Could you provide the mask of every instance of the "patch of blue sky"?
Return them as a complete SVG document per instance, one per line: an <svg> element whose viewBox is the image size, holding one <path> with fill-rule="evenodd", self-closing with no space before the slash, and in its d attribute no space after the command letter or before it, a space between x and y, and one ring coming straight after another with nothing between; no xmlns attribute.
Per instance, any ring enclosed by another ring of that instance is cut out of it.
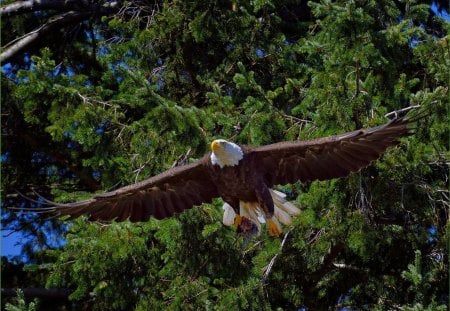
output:
<svg viewBox="0 0 450 311"><path fill-rule="evenodd" d="M73 132L71 131L66 130L66 132L65 130L63 134L64 136L64 137L68 138L72 138L73 136Z"/></svg>
<svg viewBox="0 0 450 311"><path fill-rule="evenodd" d="M260 58L264 57L265 55L265 54L264 50L260 48L256 48L255 51L257 57Z"/></svg>
<svg viewBox="0 0 450 311"><path fill-rule="evenodd" d="M101 173L98 171L93 171L92 174L91 174L94 179L99 180L101 176Z"/></svg>
<svg viewBox="0 0 450 311"><path fill-rule="evenodd" d="M66 68L65 66L66 71L67 72L65 72L68 77L71 77L75 75L75 71L73 70L71 66L67 66Z"/></svg>
<svg viewBox="0 0 450 311"><path fill-rule="evenodd" d="M30 241L30 236L28 236L19 231L9 230L2 230L1 245L1 256L5 256L11 260L15 260L19 262L27 262L28 258L22 252L24 244ZM45 222L41 228L47 238L47 244L51 247L56 248L64 246L66 242L59 234L55 234L52 229L49 223L45 224ZM36 215L32 213L27 213L30 217L30 221L36 221ZM34 249L37 250L37 247Z"/></svg>
<svg viewBox="0 0 450 311"><path fill-rule="evenodd" d="M31 62L31 58L29 54L27 53L25 54L23 59L25 63L30 63Z"/></svg>
<svg viewBox="0 0 450 311"><path fill-rule="evenodd" d="M5 256L10 259L12 259L15 257L20 261L24 261L25 257L22 254L22 247L24 238L21 232L18 232L10 230L2 230L1 247L1 256Z"/></svg>
<svg viewBox="0 0 450 311"><path fill-rule="evenodd" d="M158 91L162 90L165 86L165 80L162 78L161 78L157 80L155 84L156 84L157 91Z"/></svg>
<svg viewBox="0 0 450 311"><path fill-rule="evenodd" d="M53 175L57 174L58 170L55 166L47 166L49 167L44 167L40 168L40 169L38 173L41 175L49 176L53 176Z"/></svg>
<svg viewBox="0 0 450 311"><path fill-rule="evenodd" d="M10 153L11 152L7 151L6 152L1 154L0 157L0 163L5 163L9 161L10 159Z"/></svg>
<svg viewBox="0 0 450 311"><path fill-rule="evenodd" d="M109 49L104 45L100 45L97 50L97 54L101 56L106 55L110 54L109 53Z"/></svg>
<svg viewBox="0 0 450 311"><path fill-rule="evenodd" d="M109 119L105 119L104 121L100 123L100 125L96 128L95 132L100 135L104 133L107 128L110 127L111 123Z"/></svg>
<svg viewBox="0 0 450 311"><path fill-rule="evenodd" d="M133 72L137 71L137 68L133 68L126 63L127 62L119 61L121 62L117 62L109 64L108 66L110 69L114 74L118 83L120 83L123 79L121 72L126 71L133 71Z"/></svg>
<svg viewBox="0 0 450 311"><path fill-rule="evenodd" d="M426 229L426 230L428 234L427 240L429 244L430 243L435 244L433 243L437 242L437 227L433 225L432 225Z"/></svg>
<svg viewBox="0 0 450 311"><path fill-rule="evenodd" d="M54 73L55 76L58 76L61 72L62 67L60 64L56 66Z"/></svg>
<svg viewBox="0 0 450 311"><path fill-rule="evenodd" d="M14 78L13 69L13 67L11 63L7 63L3 65L2 66L2 73L6 76L10 78Z"/></svg>
<svg viewBox="0 0 450 311"><path fill-rule="evenodd" d="M31 163L40 163L49 161L49 157L46 153L42 152L33 152L32 154Z"/></svg>
<svg viewBox="0 0 450 311"><path fill-rule="evenodd" d="M343 295L342 295L338 298L337 305L345 305L336 309L340 311L349 311L354 310L354 309L348 306L345 306L346 303L347 305L351 297L352 293L352 289L350 289L347 294Z"/></svg>
<svg viewBox="0 0 450 311"><path fill-rule="evenodd" d="M89 31L86 31L84 32L88 39L91 40L94 38L98 41L103 40L104 40L104 36L102 35L100 31L96 31L95 28L93 32Z"/></svg>
<svg viewBox="0 0 450 311"><path fill-rule="evenodd" d="M78 147L78 143L77 143L73 141L69 141L66 146L67 148L72 150Z"/></svg>
<svg viewBox="0 0 450 311"><path fill-rule="evenodd" d="M446 20L446 21L450 21L450 16L449 12L448 12L444 9L443 8L440 12L438 9L438 7L435 1L433 1L431 5L431 10L438 16Z"/></svg>

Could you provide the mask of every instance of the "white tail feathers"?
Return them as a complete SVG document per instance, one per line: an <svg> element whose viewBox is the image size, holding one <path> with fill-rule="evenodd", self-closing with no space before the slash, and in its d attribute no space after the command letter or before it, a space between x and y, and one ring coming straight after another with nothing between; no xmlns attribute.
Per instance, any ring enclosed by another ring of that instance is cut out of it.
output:
<svg viewBox="0 0 450 311"><path fill-rule="evenodd" d="M292 216L298 215L300 214L300 210L293 204L285 199L286 195L285 194L275 190L270 189L270 191L272 198L274 202L274 205L281 209L287 213Z"/></svg>
<svg viewBox="0 0 450 311"><path fill-rule="evenodd" d="M236 214L232 207L227 203L224 203L222 209L223 207L224 212L223 219L223 224L227 226L229 226L233 225L235 220Z"/></svg>
<svg viewBox="0 0 450 311"><path fill-rule="evenodd" d="M286 196L286 194L282 192L272 189L269 189L270 193L271 191L272 198L275 194L278 197L280 197L284 199Z"/></svg>
<svg viewBox="0 0 450 311"><path fill-rule="evenodd" d="M274 204L274 214L271 219L276 226L279 232L282 232L281 223L287 226L292 224L292 216L300 214L300 210L293 204L285 199L286 195L284 193L270 189L270 191ZM258 234L259 234L262 223L267 223L264 213L257 203L240 201L240 215L249 219L258 227ZM236 214L232 207L228 203L224 203L223 207L224 211L223 220L224 225L229 226L233 225L235 222Z"/></svg>
<svg viewBox="0 0 450 311"><path fill-rule="evenodd" d="M282 224L286 225L290 225L292 222L292 217L286 212L281 208L279 208L276 204L274 207L274 215Z"/></svg>

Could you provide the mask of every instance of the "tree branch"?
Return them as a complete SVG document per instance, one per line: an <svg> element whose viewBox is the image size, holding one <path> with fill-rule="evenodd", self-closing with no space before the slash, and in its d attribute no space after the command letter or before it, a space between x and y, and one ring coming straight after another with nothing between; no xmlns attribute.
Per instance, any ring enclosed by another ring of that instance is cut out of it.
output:
<svg viewBox="0 0 450 311"><path fill-rule="evenodd" d="M91 1L83 0L30 0L26 1L18 1L5 5L0 8L0 17L9 17L22 14L44 10L51 10L63 12L67 12L73 10L83 12L101 10L103 14L113 12L117 12L122 4L121 1L111 1L100 4Z"/></svg>
<svg viewBox="0 0 450 311"><path fill-rule="evenodd" d="M277 258L280 254L282 251L287 238L289 234L292 229L291 229L285 234L280 247L280 252L275 255L271 260L269 263L265 272L261 279L261 281L264 285L268 277Z"/></svg>
<svg viewBox="0 0 450 311"><path fill-rule="evenodd" d="M74 24L79 22L91 15L91 13L87 12L80 13L80 12L71 11L66 13L56 16L40 27L9 43L3 47L3 51L0 56L1 63L4 63L35 42L42 36L57 28L60 28L66 25L70 24Z"/></svg>
<svg viewBox="0 0 450 311"><path fill-rule="evenodd" d="M400 113L408 111L412 109L418 108L422 106L420 105L416 105L412 106L409 106L405 108L398 110L390 112L384 115L384 117L388 118L389 117L394 116L394 118L397 118Z"/></svg>
<svg viewBox="0 0 450 311"><path fill-rule="evenodd" d="M6 16L8 17L29 12L45 10L56 10L64 13L50 17L47 22L36 29L8 43L2 47L2 52L0 56L0 61L2 64L8 61L20 52L39 40L42 36L66 26L76 24L90 17L95 16L109 15L118 12L122 4L121 1L112 1L101 4L94 2L83 0L31 0L27 1L18 1L4 6L0 8L0 16Z"/></svg>

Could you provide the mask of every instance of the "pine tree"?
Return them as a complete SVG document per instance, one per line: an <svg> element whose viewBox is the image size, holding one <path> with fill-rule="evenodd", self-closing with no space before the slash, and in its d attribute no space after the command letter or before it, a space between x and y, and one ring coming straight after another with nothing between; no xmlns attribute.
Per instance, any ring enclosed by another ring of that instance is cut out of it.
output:
<svg viewBox="0 0 450 311"><path fill-rule="evenodd" d="M170 219L137 224L125 223L99 224L80 219L73 221L42 221L42 216L6 213L3 221L6 226L20 225L35 238L28 243L30 259L48 271L40 286L71 289L70 299L77 308L102 310L213 309L306 309L318 310L334 308L427 310L444 309L448 301L448 131L450 23L430 13L430 3L426 1L319 1L230 1L180 1L149 4L132 1L121 10L83 24L66 51L57 50L55 41L24 59L18 58L2 75L2 205L43 206L42 198L33 203L13 194L15 189L30 196L33 189L47 198L65 203L88 197L94 192L111 189L148 178L180 162L192 161L206 153L209 141L221 137L244 144L260 145L285 140L309 139L381 124L389 112L418 105L430 114L417 127L415 135L407 138L366 169L342 179L279 186L302 211L281 239L270 238L264 229L260 237L247 241L222 224L221 200L195 208ZM50 242L52 235L64 232L65 245L57 247ZM15 16L16 24L37 23L33 16ZM135 3L135 14L128 14Z"/></svg>

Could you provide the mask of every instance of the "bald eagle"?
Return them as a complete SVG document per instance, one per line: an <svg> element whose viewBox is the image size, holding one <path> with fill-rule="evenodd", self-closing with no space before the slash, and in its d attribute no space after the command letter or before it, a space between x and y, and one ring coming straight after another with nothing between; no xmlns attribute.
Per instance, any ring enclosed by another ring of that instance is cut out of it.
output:
<svg viewBox="0 0 450 311"><path fill-rule="evenodd" d="M229 226L236 225L238 231L244 234L259 232L262 222L267 224L270 235L277 236L282 232L281 224L290 225L292 216L300 212L298 208L284 198L284 194L272 189L276 185L303 181L324 180L346 176L352 172L356 172L365 167L378 158L389 147L397 144L399 138L409 134L411 119L398 117L383 125L363 130L358 130L339 135L306 141L294 141L282 142L259 147L240 145L222 139L214 140L211 144L211 152L193 163L172 168L160 174L140 182L109 192L96 195L84 201L63 204L51 202L51 206L44 209L58 216L69 215L71 219L86 214L90 220L107 220L139 222L146 221L152 216L158 219L163 219L219 197L225 202L223 206L224 212L223 223Z"/></svg>

